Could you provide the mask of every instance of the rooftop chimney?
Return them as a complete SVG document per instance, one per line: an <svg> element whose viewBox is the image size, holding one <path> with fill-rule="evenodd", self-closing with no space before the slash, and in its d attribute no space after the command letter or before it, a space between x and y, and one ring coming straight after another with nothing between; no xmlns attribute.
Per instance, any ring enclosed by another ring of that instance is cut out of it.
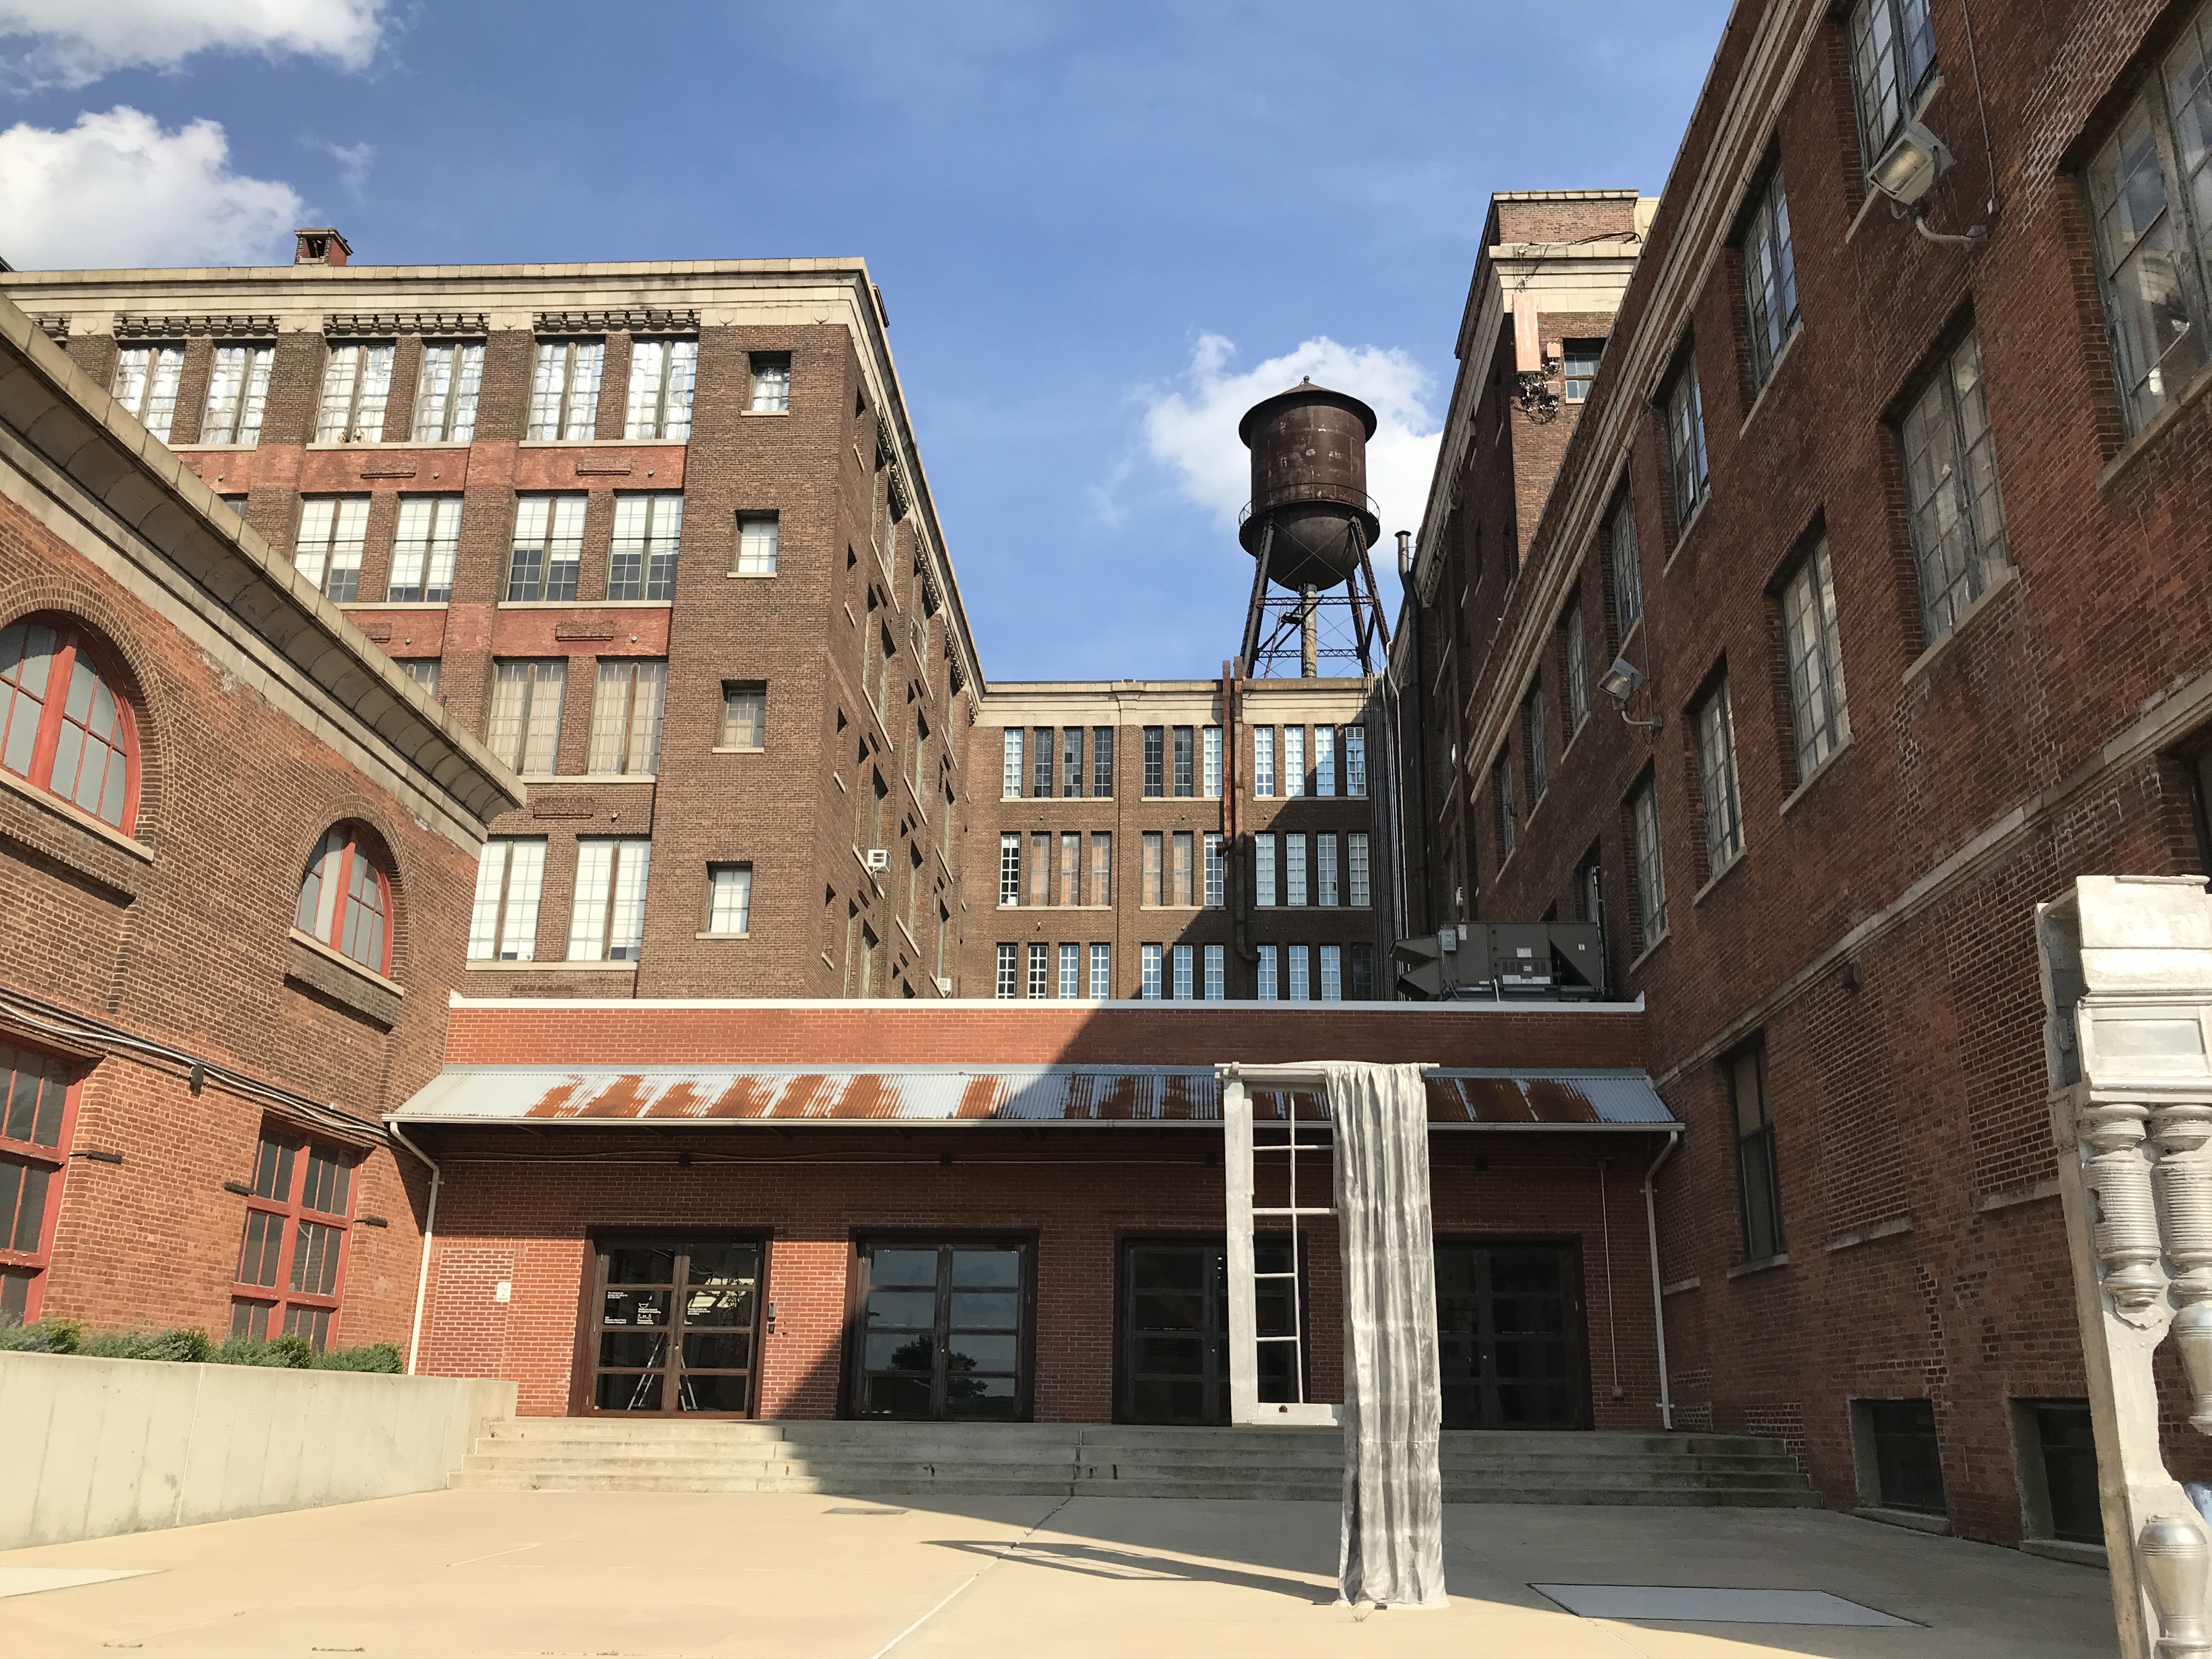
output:
<svg viewBox="0 0 2212 1659"><path fill-rule="evenodd" d="M296 231L295 264L323 264L337 267L345 265L351 250L345 238L334 228L301 228Z"/></svg>

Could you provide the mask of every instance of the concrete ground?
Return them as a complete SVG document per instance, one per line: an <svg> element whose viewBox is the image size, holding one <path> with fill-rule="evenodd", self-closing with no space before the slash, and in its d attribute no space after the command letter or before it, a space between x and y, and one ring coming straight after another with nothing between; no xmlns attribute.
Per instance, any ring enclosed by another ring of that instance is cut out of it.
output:
<svg viewBox="0 0 2212 1659"><path fill-rule="evenodd" d="M1884 1659L2108 1659L2115 1646L2104 1573L1816 1510L1454 1506L1446 1510L1448 1609L1371 1611L1334 1606L1338 1510L1327 1503L1098 1499L869 1500L823 1497L469 1492L433 1493L0 1553L0 1652L11 1659L96 1654L264 1656L761 1656L763 1659L1043 1659L1047 1656L1481 1655L1486 1659L1754 1659L1765 1655L1880 1656ZM1529 1587L1534 1583L1694 1585L1824 1590L1915 1622L1883 1628L1611 1621L1573 1617ZM144 1575L33 1591L56 1574L21 1569L141 1570Z"/></svg>

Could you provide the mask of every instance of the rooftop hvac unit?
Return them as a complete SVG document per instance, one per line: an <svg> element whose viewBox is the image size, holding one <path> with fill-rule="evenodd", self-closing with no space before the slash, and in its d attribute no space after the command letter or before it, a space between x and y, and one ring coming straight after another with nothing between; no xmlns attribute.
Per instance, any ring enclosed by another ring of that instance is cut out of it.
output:
<svg viewBox="0 0 2212 1659"><path fill-rule="evenodd" d="M865 855L866 868L872 872L879 873L887 872L890 867L890 855L887 848L875 848L867 850Z"/></svg>

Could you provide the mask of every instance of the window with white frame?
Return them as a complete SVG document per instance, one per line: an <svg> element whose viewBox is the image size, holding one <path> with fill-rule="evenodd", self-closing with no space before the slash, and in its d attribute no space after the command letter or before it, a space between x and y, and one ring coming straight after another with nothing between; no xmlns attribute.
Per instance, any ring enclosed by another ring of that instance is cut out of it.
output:
<svg viewBox="0 0 2212 1659"><path fill-rule="evenodd" d="M457 495L400 496L386 602L446 604L450 601L463 513L463 496Z"/></svg>
<svg viewBox="0 0 2212 1659"><path fill-rule="evenodd" d="M781 413L788 412L791 380L791 362L787 354L753 353L750 358L750 411L756 413Z"/></svg>
<svg viewBox="0 0 2212 1659"><path fill-rule="evenodd" d="M1171 962L1171 992L1174 1000L1194 1000L1195 988L1194 946L1179 943L1172 947Z"/></svg>
<svg viewBox="0 0 2212 1659"><path fill-rule="evenodd" d="M1204 903L1208 908L1223 908L1225 903L1225 866L1222 834L1208 831L1204 836Z"/></svg>
<svg viewBox="0 0 2212 1659"><path fill-rule="evenodd" d="M690 433L698 343L693 338L634 340L627 402L625 436L630 439L687 439Z"/></svg>
<svg viewBox="0 0 2212 1659"><path fill-rule="evenodd" d="M1021 891L1022 836L1018 832L1002 832L1000 838L1000 882L999 902L1001 906L1012 906L1020 904Z"/></svg>
<svg viewBox="0 0 2212 1659"><path fill-rule="evenodd" d="M1285 948L1287 970L1288 1000L1296 1002L1310 1001L1311 997L1308 946L1293 943Z"/></svg>
<svg viewBox="0 0 2212 1659"><path fill-rule="evenodd" d="M717 864L709 866L708 933L721 936L743 936L750 932L750 907L753 873L750 864Z"/></svg>
<svg viewBox="0 0 2212 1659"><path fill-rule="evenodd" d="M1617 635L1624 644L1643 614L1639 561L1633 497L1625 490L1607 519L1607 559L1612 583L1614 617Z"/></svg>
<svg viewBox="0 0 2212 1659"><path fill-rule="evenodd" d="M1323 832L1315 836L1315 884L1316 905L1322 908L1337 908L1340 900L1340 872L1338 859L1338 836L1335 833Z"/></svg>
<svg viewBox="0 0 2212 1659"><path fill-rule="evenodd" d="M1113 883L1112 836L1110 832L1093 832L1091 836L1091 903L1097 907L1111 903Z"/></svg>
<svg viewBox="0 0 2212 1659"><path fill-rule="evenodd" d="M1976 334L1972 333L1942 360L1900 422L1908 512L1921 599L1924 643L1934 644L2011 562Z"/></svg>
<svg viewBox="0 0 2212 1659"><path fill-rule="evenodd" d="M1031 1000L1045 1000L1049 994L1049 947L1041 943L1031 943L1028 949L1027 996Z"/></svg>
<svg viewBox="0 0 2212 1659"><path fill-rule="evenodd" d="M599 661L586 769L593 775L653 775L658 770L668 667L665 659L604 659Z"/></svg>
<svg viewBox="0 0 2212 1659"><path fill-rule="evenodd" d="M1080 951L1078 945L1072 944L1062 944L1058 950L1057 996L1062 1000L1074 1000L1080 998Z"/></svg>
<svg viewBox="0 0 2212 1659"><path fill-rule="evenodd" d="M1023 793L1024 771L1024 732L1020 727L1008 727L1003 732L1002 799L1012 799L1021 798Z"/></svg>
<svg viewBox="0 0 2212 1659"><path fill-rule="evenodd" d="M1275 793L1275 729L1272 726L1258 726L1254 729L1254 757L1253 793L1256 798L1273 798Z"/></svg>
<svg viewBox="0 0 2212 1659"><path fill-rule="evenodd" d="M1801 781L1811 775L1850 736L1832 577L1826 542L1816 546L1784 585L1781 598L1797 778Z"/></svg>
<svg viewBox="0 0 2212 1659"><path fill-rule="evenodd" d="M577 595L587 497L580 494L525 495L519 496L506 599L510 601L574 603Z"/></svg>
<svg viewBox="0 0 2212 1659"><path fill-rule="evenodd" d="M1351 908L1367 908L1371 905L1369 834L1363 831L1352 831L1347 836L1348 890L1346 902Z"/></svg>
<svg viewBox="0 0 2212 1659"><path fill-rule="evenodd" d="M1095 1000L1104 1000L1111 998L1111 945L1104 943L1094 943L1090 946L1089 961L1090 982L1089 995Z"/></svg>
<svg viewBox="0 0 2212 1659"><path fill-rule="evenodd" d="M738 547L735 573L742 576L768 576L775 574L780 539L780 516L775 512L749 512L738 514Z"/></svg>
<svg viewBox="0 0 2212 1659"><path fill-rule="evenodd" d="M112 383L112 396L155 438L167 442L173 428L184 356L182 345L125 346L119 353Z"/></svg>
<svg viewBox="0 0 2212 1659"><path fill-rule="evenodd" d="M1309 787L1305 750L1305 728L1302 726L1286 726L1282 728L1282 794L1287 798L1305 797Z"/></svg>
<svg viewBox="0 0 2212 1659"><path fill-rule="evenodd" d="M608 593L609 600L662 602L672 600L679 545L684 500L681 491L617 492L610 561Z"/></svg>
<svg viewBox="0 0 2212 1659"><path fill-rule="evenodd" d="M1364 726L1355 725L1341 728L1341 740L1344 760L1345 793L1347 797L1357 799L1364 798L1368 793L1365 733Z"/></svg>
<svg viewBox="0 0 2212 1659"><path fill-rule="evenodd" d="M1692 725L1698 759L1701 806L1706 845L1708 877L1717 875L1742 853L1743 842L1728 680L1722 678L1692 710Z"/></svg>
<svg viewBox="0 0 2212 1659"><path fill-rule="evenodd" d="M1272 908L1277 904L1277 835L1273 832L1257 833L1254 837L1255 902L1257 907Z"/></svg>
<svg viewBox="0 0 2212 1659"><path fill-rule="evenodd" d="M1308 902L1307 859L1309 838L1301 833L1284 836L1285 904L1292 908L1304 907Z"/></svg>
<svg viewBox="0 0 2212 1659"><path fill-rule="evenodd" d="M544 838L496 838L487 841L481 850L467 951L469 961L534 961L539 905L547 843Z"/></svg>
<svg viewBox="0 0 2212 1659"><path fill-rule="evenodd" d="M1630 815L1633 835L1633 864L1640 949L1650 949L1667 932L1667 911L1655 793L1652 783L1647 779L1631 797Z"/></svg>
<svg viewBox="0 0 2212 1659"><path fill-rule="evenodd" d="M1914 112L1936 77L1936 68L1928 0L1857 0L1846 18L1855 101L1864 165L1870 169Z"/></svg>
<svg viewBox="0 0 2212 1659"><path fill-rule="evenodd" d="M1000 943L996 947L994 994L998 1000L1014 1000L1018 994L1018 947L1013 943Z"/></svg>
<svg viewBox="0 0 2212 1659"><path fill-rule="evenodd" d="M2084 169L2108 331L2127 430L2138 431L2190 381L2209 356L2205 340L2212 322L2212 6L2203 6L2190 18L2155 70L2145 76Z"/></svg>
<svg viewBox="0 0 2212 1659"><path fill-rule="evenodd" d="M414 683L420 686L434 699L439 698L441 694L441 665L438 658L401 659L398 665Z"/></svg>
<svg viewBox="0 0 2212 1659"><path fill-rule="evenodd" d="M1602 338L1579 338L1563 341L1563 397L1567 403L1577 403L1587 400L1593 386L1605 343Z"/></svg>
<svg viewBox="0 0 2212 1659"><path fill-rule="evenodd" d="M724 682L722 721L718 746L726 750L761 750L765 747L766 687L763 682Z"/></svg>
<svg viewBox="0 0 2212 1659"><path fill-rule="evenodd" d="M1335 945L1324 945L1318 947L1319 958L1320 1000L1326 1001L1341 1001L1343 998L1341 947Z"/></svg>
<svg viewBox="0 0 2212 1659"><path fill-rule="evenodd" d="M425 343L415 408L413 438L417 442L469 441L472 438L482 378L484 346L481 342Z"/></svg>
<svg viewBox="0 0 2212 1659"><path fill-rule="evenodd" d="M1203 999L1206 1000L1225 1000L1225 946L1216 944L1204 946L1203 972Z"/></svg>
<svg viewBox="0 0 2212 1659"><path fill-rule="evenodd" d="M394 349L391 343L346 343L330 347L317 418L316 442L376 442L381 439L390 389Z"/></svg>
<svg viewBox="0 0 2212 1659"><path fill-rule="evenodd" d="M605 345L604 340L549 340L538 343L526 438L534 441L588 441L595 436L596 414L604 371Z"/></svg>
<svg viewBox="0 0 2212 1659"><path fill-rule="evenodd" d="M1782 349L1799 325L1799 308L1787 206L1780 169L1777 166L1759 193L1741 247L1748 327L1752 380L1754 388L1764 386Z"/></svg>
<svg viewBox="0 0 2212 1659"><path fill-rule="evenodd" d="M567 959L573 961L636 961L641 956L650 845L648 839L628 837L589 837L579 839L576 885Z"/></svg>
<svg viewBox="0 0 2212 1659"><path fill-rule="evenodd" d="M1164 904L1164 831L1142 832L1140 842L1142 873L1141 902L1147 908L1158 907Z"/></svg>
<svg viewBox="0 0 2212 1659"><path fill-rule="evenodd" d="M1140 945L1140 975L1139 995L1141 1000L1160 1000L1162 996L1163 960L1163 946L1156 942Z"/></svg>
<svg viewBox="0 0 2212 1659"><path fill-rule="evenodd" d="M1258 957L1255 977L1255 994L1257 1000L1271 1001L1279 1000L1279 947L1273 945L1261 945L1257 947Z"/></svg>
<svg viewBox="0 0 2212 1659"><path fill-rule="evenodd" d="M295 556L295 568L331 600L342 605L356 601L370 504L368 495L343 496L310 496L304 499Z"/></svg>
<svg viewBox="0 0 2212 1659"><path fill-rule="evenodd" d="M1195 890L1194 851L1193 832L1176 830L1170 836L1170 902L1179 908L1194 908L1199 901Z"/></svg>
<svg viewBox="0 0 2212 1659"><path fill-rule="evenodd" d="M1059 837L1058 857L1059 902L1066 907L1081 903L1082 851L1082 835L1078 832L1062 832Z"/></svg>
<svg viewBox="0 0 2212 1659"><path fill-rule="evenodd" d="M1686 351L1685 358L1667 388L1663 398L1675 534L1680 536L1705 500L1709 488L1701 395L1694 351Z"/></svg>
<svg viewBox="0 0 2212 1659"><path fill-rule="evenodd" d="M1202 793L1206 799L1219 799L1223 786L1222 759L1222 729L1216 726L1207 726L1201 730Z"/></svg>
<svg viewBox="0 0 2212 1659"><path fill-rule="evenodd" d="M1570 736L1579 730L1589 714L1589 683L1587 641L1580 596L1570 602L1561 623Z"/></svg>
<svg viewBox="0 0 2212 1659"><path fill-rule="evenodd" d="M273 361L273 347L264 344L218 345L215 349L199 441L204 445L257 446L264 417Z"/></svg>
<svg viewBox="0 0 2212 1659"><path fill-rule="evenodd" d="M1337 745L1336 729L1334 726L1320 725L1314 727L1314 776L1315 793L1321 798L1334 798L1337 792Z"/></svg>
<svg viewBox="0 0 2212 1659"><path fill-rule="evenodd" d="M549 775L554 771L557 757L567 665L566 659L503 659L495 662L486 740L495 758L524 775Z"/></svg>

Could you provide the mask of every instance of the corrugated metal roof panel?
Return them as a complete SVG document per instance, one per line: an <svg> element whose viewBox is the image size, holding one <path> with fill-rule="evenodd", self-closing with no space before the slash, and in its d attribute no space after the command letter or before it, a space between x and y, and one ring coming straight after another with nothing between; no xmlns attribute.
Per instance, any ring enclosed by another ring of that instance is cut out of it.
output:
<svg viewBox="0 0 2212 1659"><path fill-rule="evenodd" d="M914 1067L821 1071L799 1068L578 1070L554 1067L453 1067L434 1078L393 1116L401 1121L492 1123L550 1120L897 1122L1219 1122L1220 1085L1211 1069L1173 1067ZM1676 1122L1644 1073L1621 1072L1556 1073L1448 1070L1431 1073L1429 1086L1431 1123L1470 1126L1666 1127ZM1257 1116L1281 1121L1288 1102L1300 1120L1326 1117L1325 1104L1316 1093L1260 1093L1254 1096Z"/></svg>

